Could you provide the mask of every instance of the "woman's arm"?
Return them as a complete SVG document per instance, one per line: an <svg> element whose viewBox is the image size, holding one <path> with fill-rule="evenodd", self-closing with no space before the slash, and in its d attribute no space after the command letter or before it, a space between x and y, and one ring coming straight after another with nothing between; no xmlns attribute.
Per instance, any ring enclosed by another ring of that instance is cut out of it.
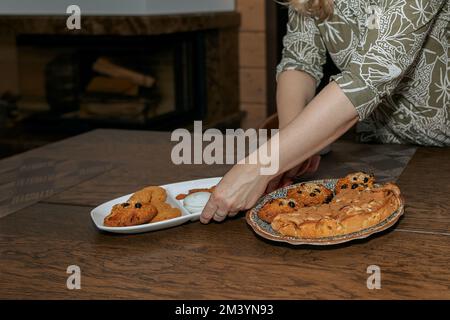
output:
<svg viewBox="0 0 450 320"><path fill-rule="evenodd" d="M358 121L358 115L353 105L336 83L331 82L312 100L301 114L286 127L279 132L278 144L280 159L280 171L288 170L300 162L317 153L325 147L339 138Z"/></svg>
<svg viewBox="0 0 450 320"><path fill-rule="evenodd" d="M260 173L261 165L241 164L235 165L224 177L211 197L202 214L201 219L202 223L208 223L212 218L217 221L223 221L227 215L234 216L238 211L251 208L263 193L269 181L278 174L294 167L337 139L356 123L358 118L355 108L336 83L332 82L317 95L298 116L279 132L278 144L273 145L279 152L279 172L272 176L265 176Z"/></svg>
<svg viewBox="0 0 450 320"><path fill-rule="evenodd" d="M281 73L278 78L277 93L277 107L279 122L279 127L280 129L285 127L300 114L309 102L314 98L316 87L316 80L306 72L293 70L288 70Z"/></svg>
<svg viewBox="0 0 450 320"><path fill-rule="evenodd" d="M279 127L283 128L299 115L305 107L314 97L316 88L323 76L323 65L326 61L326 47L322 39L321 34L315 22L314 18L303 15L299 15L295 9L290 6L288 12L289 17L287 27L287 33L283 40L283 56L277 68L277 77L278 81L277 92L277 101L279 120ZM320 156L315 155L290 170L279 175L271 180L267 187L266 192L270 192L280 187L291 184L295 177L307 173L312 173L316 171L320 162Z"/></svg>
<svg viewBox="0 0 450 320"><path fill-rule="evenodd" d="M279 124L280 129L285 127L299 115L310 101L314 98L317 82L315 78L306 72L298 70L286 70L279 73L277 85L277 105ZM271 180L268 185L266 192L270 192L285 185L290 185L295 177L306 173L315 172L319 166L320 160L320 156L313 156L292 169L281 174Z"/></svg>

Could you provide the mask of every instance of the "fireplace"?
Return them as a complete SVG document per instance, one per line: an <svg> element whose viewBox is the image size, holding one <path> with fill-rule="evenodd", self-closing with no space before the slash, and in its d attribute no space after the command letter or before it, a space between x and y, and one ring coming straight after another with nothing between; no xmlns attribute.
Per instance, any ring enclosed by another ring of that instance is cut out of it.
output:
<svg viewBox="0 0 450 320"><path fill-rule="evenodd" d="M189 33L164 35L119 37L115 36L78 36L70 37L58 35L22 35L17 38L17 43L19 62L19 82L21 89L21 98L18 103L18 108L21 113L27 115L26 125L41 130L59 130L82 131L90 128L105 127L160 130L189 125L195 119L202 119L206 112L206 98L204 94L206 85L204 53L204 36L195 33Z"/></svg>
<svg viewBox="0 0 450 320"><path fill-rule="evenodd" d="M14 153L97 128L111 128L145 130L170 130L181 127L191 128L194 120L202 120L204 127L228 128L239 127L243 114L239 109L238 30L240 18L236 12L213 12L199 14L120 16L83 16L82 30L67 30L65 16L0 16L0 35L14 37L18 64L18 97L9 100L14 101L14 117L0 123L0 146Z"/></svg>

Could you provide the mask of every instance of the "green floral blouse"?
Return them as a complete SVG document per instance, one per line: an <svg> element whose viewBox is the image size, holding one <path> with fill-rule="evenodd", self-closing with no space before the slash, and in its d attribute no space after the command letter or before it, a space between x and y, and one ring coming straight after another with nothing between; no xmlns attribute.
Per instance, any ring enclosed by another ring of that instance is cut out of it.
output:
<svg viewBox="0 0 450 320"><path fill-rule="evenodd" d="M433 146L450 146L450 102L449 25L450 19L449 0L334 0L334 16L322 22L299 14L290 7L288 30L284 43L283 58L278 68L278 74L285 70L301 70L308 73L319 82L323 76L322 69L328 51L341 73L332 77L354 105L360 119L357 129L362 142L405 143Z"/></svg>

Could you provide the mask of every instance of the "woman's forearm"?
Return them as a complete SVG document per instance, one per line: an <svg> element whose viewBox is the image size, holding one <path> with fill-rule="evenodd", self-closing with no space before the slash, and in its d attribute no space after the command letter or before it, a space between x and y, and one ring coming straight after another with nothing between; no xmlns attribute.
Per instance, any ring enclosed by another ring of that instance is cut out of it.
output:
<svg viewBox="0 0 450 320"><path fill-rule="evenodd" d="M316 82L314 78L305 72L293 70L289 70L281 73L278 78L277 93L277 106L279 122L279 127L282 128L286 127L289 123L299 115L305 107L313 98L315 94Z"/></svg>
<svg viewBox="0 0 450 320"><path fill-rule="evenodd" d="M358 118L355 108L336 83L330 82L307 106L299 115L284 128L280 130L278 142L271 145L279 149L279 172L284 172L292 168L318 152L341 136L357 122Z"/></svg>

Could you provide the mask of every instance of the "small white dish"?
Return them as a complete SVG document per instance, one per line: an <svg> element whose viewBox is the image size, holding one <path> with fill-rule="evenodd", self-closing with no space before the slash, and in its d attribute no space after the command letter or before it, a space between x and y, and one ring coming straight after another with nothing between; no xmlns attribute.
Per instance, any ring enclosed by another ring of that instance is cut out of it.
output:
<svg viewBox="0 0 450 320"><path fill-rule="evenodd" d="M209 200L211 193L209 192L203 191L205 192L196 192L189 195L184 199L183 200L182 199L184 208L190 212L192 214L194 214L203 210Z"/></svg>
<svg viewBox="0 0 450 320"><path fill-rule="evenodd" d="M127 227L108 227L103 224L104 219L110 212L114 205L126 202L132 194L126 195L109 201L98 206L91 211L91 218L98 229L108 232L126 234L135 234L165 229L181 225L189 221L196 221L200 219L201 211L192 214L184 208L182 200L177 200L176 196L180 194L187 194L192 189L197 189L210 188L218 184L222 178L220 177L215 178L211 178L187 181L160 186L166 190L167 194L167 198L166 202L175 207L179 208L183 214L180 217L159 222L140 225Z"/></svg>

